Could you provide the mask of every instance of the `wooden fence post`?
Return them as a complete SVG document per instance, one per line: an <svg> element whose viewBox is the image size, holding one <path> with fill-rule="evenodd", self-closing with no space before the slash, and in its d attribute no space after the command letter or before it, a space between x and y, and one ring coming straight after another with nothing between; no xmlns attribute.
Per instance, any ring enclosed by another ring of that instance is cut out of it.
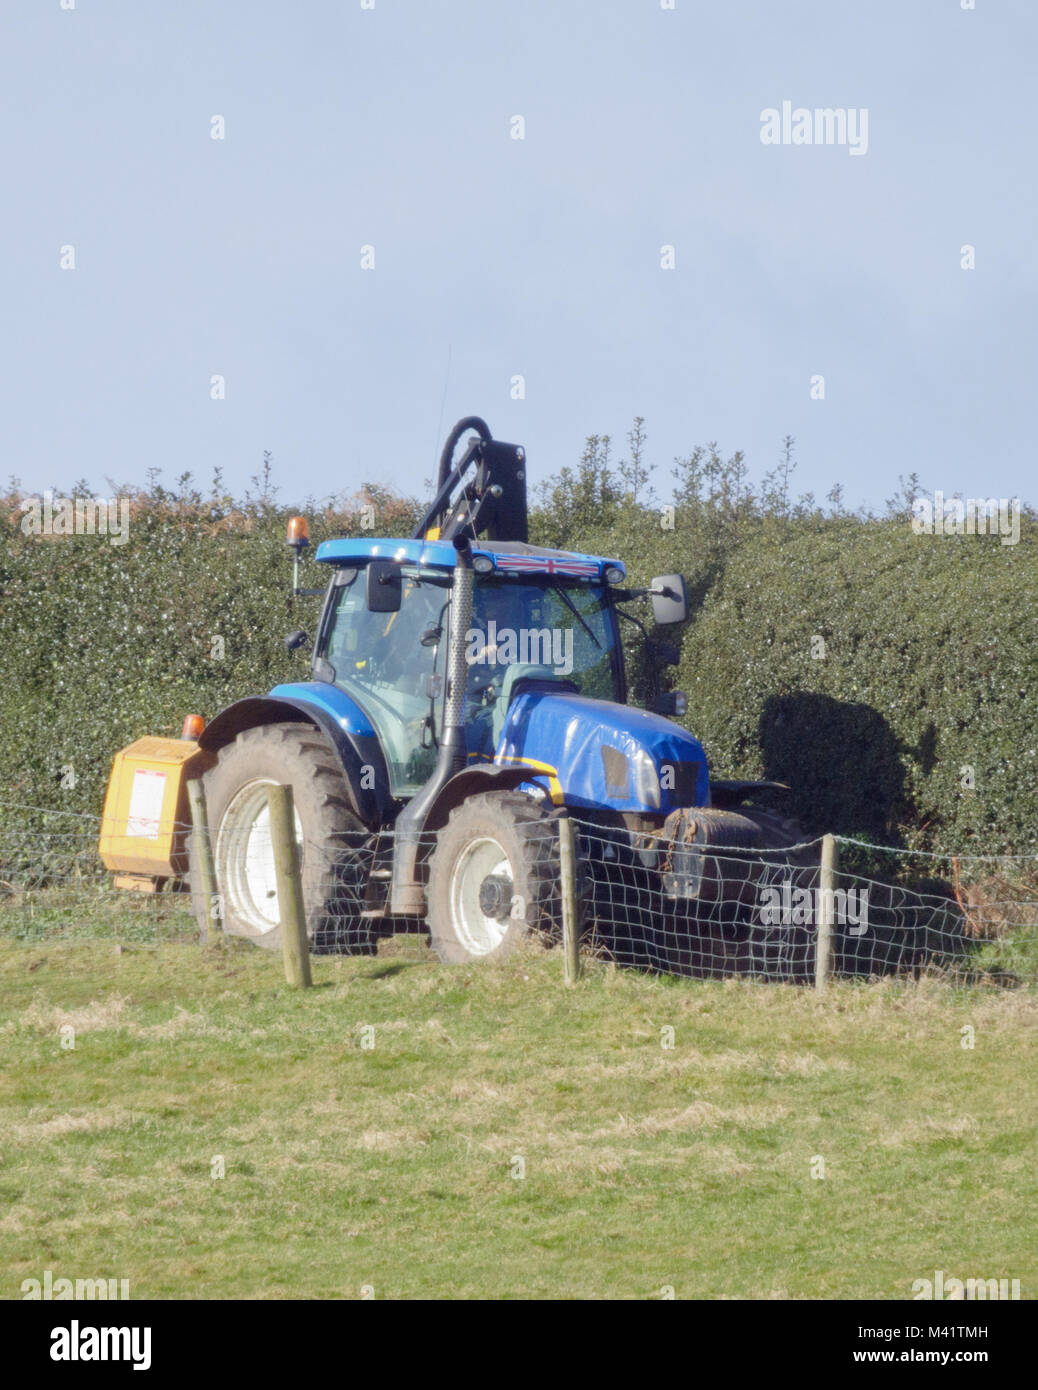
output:
<svg viewBox="0 0 1038 1390"><path fill-rule="evenodd" d="M290 986L304 988L313 986L302 889L301 864L296 837L293 793L290 785L272 785L268 792L269 818L275 865L285 977Z"/></svg>
<svg viewBox="0 0 1038 1390"><path fill-rule="evenodd" d="M188 781L187 785L196 849L196 861L199 872L199 882L198 889L205 903L204 921L202 927L202 945L208 942L208 924L213 918L213 905L218 893L202 778L195 778ZM216 931L222 931L222 912L216 916Z"/></svg>
<svg viewBox="0 0 1038 1390"><path fill-rule="evenodd" d="M570 986L575 984L580 974L579 945L579 914L577 896L575 830L569 815L563 814L559 820L560 860L560 890L562 914L565 983Z"/></svg>
<svg viewBox="0 0 1038 1390"><path fill-rule="evenodd" d="M819 884L819 912L816 927L817 934L815 980L816 992L823 992L831 975L832 963L832 930L835 907L834 893L836 868L838 860L836 840L832 834L825 834L822 843Z"/></svg>

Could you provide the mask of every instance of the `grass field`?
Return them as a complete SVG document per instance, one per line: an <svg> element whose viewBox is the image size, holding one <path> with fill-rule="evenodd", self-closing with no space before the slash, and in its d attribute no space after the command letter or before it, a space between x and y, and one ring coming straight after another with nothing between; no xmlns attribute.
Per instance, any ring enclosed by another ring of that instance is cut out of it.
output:
<svg viewBox="0 0 1038 1390"><path fill-rule="evenodd" d="M824 999L793 987L648 978L593 962L575 990L563 989L559 957L534 950L502 968L447 968L409 958L315 959L313 991L289 992L277 958L242 944L197 946L45 939L0 946L0 1255L5 1297L19 1297L23 1278L129 1278L132 1297L238 1297L515 1298L686 1298L911 1298L913 1280L934 1276L1019 1278L1025 1299L1038 1287L1035 1229L1038 999L1032 991L955 990L940 981L835 985ZM962 1047L964 1025L975 1029L975 1047ZM65 1025L74 1028L74 1049L61 1046Z"/></svg>

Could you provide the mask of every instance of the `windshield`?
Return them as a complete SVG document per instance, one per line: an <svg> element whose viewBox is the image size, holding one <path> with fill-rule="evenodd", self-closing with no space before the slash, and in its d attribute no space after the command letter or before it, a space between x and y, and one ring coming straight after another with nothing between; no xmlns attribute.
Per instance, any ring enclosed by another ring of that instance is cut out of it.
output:
<svg viewBox="0 0 1038 1390"><path fill-rule="evenodd" d="M571 682L579 693L593 698L618 700L615 629L603 587L583 584L539 583L493 576L479 576L475 585L472 621L467 645L471 679L490 674L500 687L510 666L527 664L549 669L551 676Z"/></svg>
<svg viewBox="0 0 1038 1390"><path fill-rule="evenodd" d="M466 637L467 662L466 741L472 759L492 758L501 738L508 705L522 691L549 688L606 700L620 700L619 662L615 625L604 587L553 580L547 575L541 583L495 575L476 575L472 617ZM335 684L358 703L376 727L386 755L392 794L402 797L412 796L433 772L442 720L442 683L447 667L446 645L453 574L402 566L402 601L398 613L371 613L367 607L363 569L342 571L333 598L321 653L335 669Z"/></svg>
<svg viewBox="0 0 1038 1390"><path fill-rule="evenodd" d="M492 757L500 742L509 702L524 691L550 687L602 700L620 700L619 662L615 625L604 587L550 580L547 576L540 583L494 575L477 577L467 648L469 666L467 720L467 741L470 754Z"/></svg>

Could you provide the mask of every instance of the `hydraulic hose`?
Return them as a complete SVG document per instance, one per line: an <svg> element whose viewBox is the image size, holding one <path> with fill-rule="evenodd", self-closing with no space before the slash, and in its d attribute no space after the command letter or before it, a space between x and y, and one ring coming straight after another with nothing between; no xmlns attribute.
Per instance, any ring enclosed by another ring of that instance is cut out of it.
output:
<svg viewBox="0 0 1038 1390"><path fill-rule="evenodd" d="M490 441L492 437L488 425L479 417L471 416L460 419L451 430L446 440L439 462L437 489L441 488L449 475L451 470L455 448L463 435L470 430L476 431L484 441Z"/></svg>

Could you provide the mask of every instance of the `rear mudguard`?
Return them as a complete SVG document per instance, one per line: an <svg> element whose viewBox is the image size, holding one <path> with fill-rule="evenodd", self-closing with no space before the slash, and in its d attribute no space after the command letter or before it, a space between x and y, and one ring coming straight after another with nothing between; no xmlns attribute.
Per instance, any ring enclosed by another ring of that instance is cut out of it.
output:
<svg viewBox="0 0 1038 1390"><path fill-rule="evenodd" d="M275 687L269 696L242 698L224 709L208 724L198 741L204 751L215 752L247 728L282 722L308 722L321 732L339 758L353 811L366 826L375 829L392 820L399 806L390 793L386 762L377 734L359 707L337 688L320 681Z"/></svg>
<svg viewBox="0 0 1038 1390"><path fill-rule="evenodd" d="M458 773L445 784L431 809L423 827L423 831L434 831L446 824L452 810L470 797L486 792L513 790L528 784L532 787L530 770L519 767L510 767L481 762Z"/></svg>

